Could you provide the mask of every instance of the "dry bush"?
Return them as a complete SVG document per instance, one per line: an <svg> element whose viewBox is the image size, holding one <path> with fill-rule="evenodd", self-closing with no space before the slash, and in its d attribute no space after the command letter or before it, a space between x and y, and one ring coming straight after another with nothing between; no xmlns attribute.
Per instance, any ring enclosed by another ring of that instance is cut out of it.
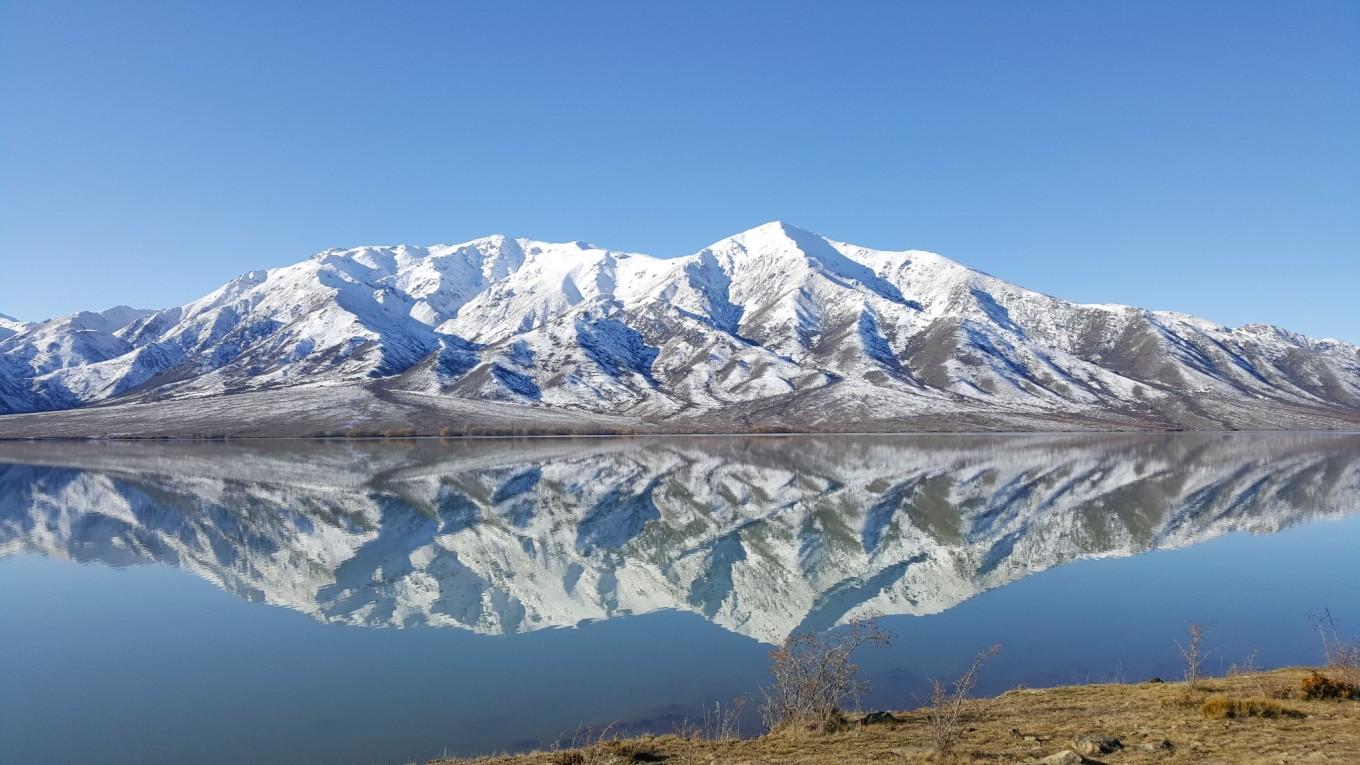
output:
<svg viewBox="0 0 1360 765"><path fill-rule="evenodd" d="M1323 657L1329 670L1344 683L1353 686L1360 686L1360 639L1356 638L1346 639L1341 637L1335 621L1329 609L1324 609L1323 615L1314 615L1310 617L1319 636L1322 646Z"/></svg>
<svg viewBox="0 0 1360 765"><path fill-rule="evenodd" d="M1207 719L1223 719L1262 718L1271 719L1287 717L1298 718L1305 716L1302 712L1284 706L1272 700L1255 698L1247 699L1232 698L1216 694L1205 700L1200 708L1201 714Z"/></svg>
<svg viewBox="0 0 1360 765"><path fill-rule="evenodd" d="M999 653L1002 647L998 644L980 652L965 673L949 686L938 680L933 680L930 706L927 712L927 718L930 738L934 752L941 757L952 753L966 729L971 715L967 714L965 703L975 687L979 671L985 662Z"/></svg>
<svg viewBox="0 0 1360 765"><path fill-rule="evenodd" d="M772 730L792 725L816 727L825 731L837 729L844 716L838 713L847 702L856 706L869 685L860 676L852 655L861 647L868 644L888 645L890 636L871 620L853 622L846 631L824 637L808 633L792 635L770 653L773 684L761 690L764 696L763 713L767 727Z"/></svg>
<svg viewBox="0 0 1360 765"><path fill-rule="evenodd" d="M705 710L703 729L704 736L710 740L733 740L741 738L741 719L745 711L748 700L743 696L739 696L731 700L725 707L719 702L715 702L712 708Z"/></svg>
<svg viewBox="0 0 1360 765"><path fill-rule="evenodd" d="M1201 645L1206 632L1204 625L1197 623L1190 623L1187 627L1188 642L1184 645L1177 641L1175 643L1186 665L1185 678L1188 685L1193 688L1197 686L1202 675L1202 665L1206 656Z"/></svg>
<svg viewBox="0 0 1360 765"><path fill-rule="evenodd" d="M1315 671L1304 678L1300 684L1300 697L1309 700L1360 700L1360 687L1343 681L1334 680Z"/></svg>
<svg viewBox="0 0 1360 765"><path fill-rule="evenodd" d="M1269 695L1257 664L1257 658L1259 654L1259 649L1253 649L1240 664L1235 662L1227 669L1227 677L1245 676L1251 678L1259 696Z"/></svg>
<svg viewBox="0 0 1360 765"><path fill-rule="evenodd" d="M1259 672L1257 665L1257 658L1259 655L1259 649L1253 649L1240 664L1236 662L1230 665L1226 673L1227 677L1235 677L1243 675L1252 675Z"/></svg>

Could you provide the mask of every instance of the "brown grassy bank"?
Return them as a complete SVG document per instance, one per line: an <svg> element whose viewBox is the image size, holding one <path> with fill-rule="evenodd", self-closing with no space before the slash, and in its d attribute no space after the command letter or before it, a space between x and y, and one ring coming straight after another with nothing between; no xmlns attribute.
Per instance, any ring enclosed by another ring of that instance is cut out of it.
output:
<svg viewBox="0 0 1360 765"><path fill-rule="evenodd" d="M1289 669L1202 680L1194 690L1183 683L1148 683L1124 685L1091 685L1012 691L995 698L967 701L970 722L954 755L943 757L933 755L925 710L908 711L866 724L853 717L837 732L827 733L787 728L757 738L718 741L672 735L605 741L581 748L518 755L441 762L483 765L604 765L608 763L660 762L678 765L725 763L756 765L829 765L836 763L1036 763L1082 746L1075 741L1085 736L1117 739L1121 746L1105 753L1088 741L1088 757L1066 754L1067 762L1108 763L1287 765L1294 763L1360 763L1360 700L1307 699L1310 670Z"/></svg>

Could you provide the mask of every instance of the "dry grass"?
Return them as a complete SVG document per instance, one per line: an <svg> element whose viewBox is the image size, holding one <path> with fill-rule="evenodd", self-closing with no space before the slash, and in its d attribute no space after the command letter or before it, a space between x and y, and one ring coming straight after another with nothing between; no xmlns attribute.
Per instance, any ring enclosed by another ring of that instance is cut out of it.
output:
<svg viewBox="0 0 1360 765"><path fill-rule="evenodd" d="M1200 706L1200 712L1207 719L1221 720L1225 719L1258 718L1274 719L1284 717L1301 718L1307 715L1301 711L1291 707L1287 707L1273 700L1260 698L1237 698L1221 695L1214 695L1206 699Z"/></svg>
<svg viewBox="0 0 1360 765"><path fill-rule="evenodd" d="M942 759L933 754L927 710L900 713L879 724L853 724L846 730L829 734L780 731L755 739L719 741L685 739L674 736L648 737L598 745L580 759L569 760L570 752L550 752L468 761L477 765L599 765L649 761L688 765L828 765L844 763L969 763L991 765L1032 762L1066 749L1074 738L1096 732L1120 738L1125 748L1097 759L1110 765L1181 765L1210 762L1256 765L1317 762L1360 763L1360 702L1302 699L1307 670L1293 669L1223 678L1202 678L1194 691L1183 683L1079 686L1009 692L993 699L970 701L970 723L951 758ZM1218 698L1227 699L1235 714L1206 718L1205 702ZM1260 714L1268 708L1278 708L1274 714ZM1156 745L1171 741L1171 749Z"/></svg>
<svg viewBox="0 0 1360 765"><path fill-rule="evenodd" d="M575 749L555 751L549 754L547 761L551 765L613 765L617 763L646 763L665 762L670 758L648 739L631 739L604 741Z"/></svg>

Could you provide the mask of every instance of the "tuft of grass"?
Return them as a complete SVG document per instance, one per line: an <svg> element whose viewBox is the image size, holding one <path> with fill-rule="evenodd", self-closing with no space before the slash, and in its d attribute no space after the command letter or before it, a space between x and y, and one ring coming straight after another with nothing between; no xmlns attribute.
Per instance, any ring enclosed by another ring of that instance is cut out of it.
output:
<svg viewBox="0 0 1360 765"><path fill-rule="evenodd" d="M1206 696L1204 692L1187 688L1180 688L1173 694L1162 699L1161 704L1165 707L1177 709L1191 709L1200 707L1205 702Z"/></svg>
<svg viewBox="0 0 1360 765"><path fill-rule="evenodd" d="M1199 710L1205 719L1226 719L1259 718L1271 719L1282 718L1300 718L1306 716L1300 712L1268 699L1241 699L1218 695L1207 698L1202 704Z"/></svg>
<svg viewBox="0 0 1360 765"><path fill-rule="evenodd" d="M550 765L594 765L606 763L653 763L666 761L667 757L654 745L644 740L607 740L579 749L565 750L552 753L549 759Z"/></svg>
<svg viewBox="0 0 1360 765"><path fill-rule="evenodd" d="M1346 682L1332 679L1314 670L1307 676L1303 678L1300 684L1300 694L1302 698L1309 700L1360 700L1360 687Z"/></svg>
<svg viewBox="0 0 1360 765"><path fill-rule="evenodd" d="M655 746L646 742L620 740L598 746L617 760L635 763L651 763L664 761L667 757Z"/></svg>

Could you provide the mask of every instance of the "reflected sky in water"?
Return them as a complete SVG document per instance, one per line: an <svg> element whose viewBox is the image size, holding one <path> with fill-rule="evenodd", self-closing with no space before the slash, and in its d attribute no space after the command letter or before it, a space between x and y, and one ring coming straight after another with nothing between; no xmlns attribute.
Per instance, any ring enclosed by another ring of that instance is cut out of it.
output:
<svg viewBox="0 0 1360 765"><path fill-rule="evenodd" d="M708 701L752 693L765 676L765 652L790 632L831 629L855 617L877 615L897 636L893 647L864 654L877 706L913 706L929 675L950 675L979 647L999 640L1007 646L983 678L988 688L1175 674L1173 641L1189 619L1210 623L1216 659L1229 664L1259 647L1263 665L1316 661L1307 614L1327 606L1359 630L1360 435L1185 435L746 438L235 444L0 444L0 741L24 762L391 762L532 746L598 723L667 730Z"/></svg>

